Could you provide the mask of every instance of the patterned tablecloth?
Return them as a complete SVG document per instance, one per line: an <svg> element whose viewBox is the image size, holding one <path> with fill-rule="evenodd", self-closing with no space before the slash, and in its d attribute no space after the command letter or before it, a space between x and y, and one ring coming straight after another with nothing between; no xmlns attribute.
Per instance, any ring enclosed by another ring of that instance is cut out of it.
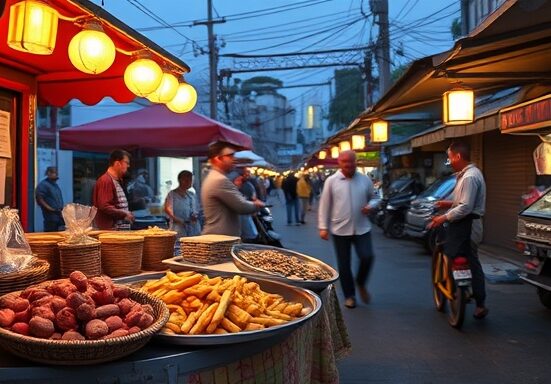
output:
<svg viewBox="0 0 551 384"><path fill-rule="evenodd" d="M323 304L322 308L317 316L290 334L285 341L251 357L223 366L210 370L193 373L186 378L187 384L220 384L249 383L315 384L338 383L339 379L336 361L350 352L351 345L334 286L331 285L320 294Z"/></svg>

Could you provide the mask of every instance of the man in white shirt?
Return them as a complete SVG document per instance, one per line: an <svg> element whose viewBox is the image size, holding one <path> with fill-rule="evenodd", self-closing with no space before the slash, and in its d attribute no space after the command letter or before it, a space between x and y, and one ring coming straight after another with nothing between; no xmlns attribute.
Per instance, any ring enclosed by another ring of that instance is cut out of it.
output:
<svg viewBox="0 0 551 384"><path fill-rule="evenodd" d="M377 206L380 201L375 192L371 179L356 170L356 156L354 151L344 151L339 154L338 163L340 169L326 180L320 199L318 217L318 226L322 240L328 240L331 233L336 253L341 285L345 298L345 306L353 309L356 305L354 279L351 268L351 246L353 243L360 262L355 281L363 303L369 303L370 296L366 288L367 281L374 257L371 236L371 224L368 217L369 211Z"/></svg>

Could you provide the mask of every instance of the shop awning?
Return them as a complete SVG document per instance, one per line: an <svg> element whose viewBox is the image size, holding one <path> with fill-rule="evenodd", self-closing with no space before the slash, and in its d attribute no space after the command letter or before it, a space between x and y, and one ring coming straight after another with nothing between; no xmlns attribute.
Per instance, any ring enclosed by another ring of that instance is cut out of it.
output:
<svg viewBox="0 0 551 384"><path fill-rule="evenodd" d="M392 121L413 121L436 122L441 120L443 93L458 84L474 89L477 95L489 94L500 89L529 84L543 84L549 86L551 81L551 1L538 1L506 0L498 9L466 37L457 41L451 50L414 61L406 72L378 102L363 113L345 130L339 133L332 142L337 142L341 136L365 131L373 119L382 118Z"/></svg>
<svg viewBox="0 0 551 384"><path fill-rule="evenodd" d="M53 55L38 55L14 50L7 45L6 38L8 31L10 6L20 0L6 0L4 12L0 20L0 35L3 39L0 43L0 63L17 69L36 77L38 85L38 102L54 106L63 106L73 99L77 99L88 105L96 104L105 97L110 97L120 103L131 102L136 96L128 90L123 81L123 75L126 68L135 58L124 53L117 52L114 64L106 71L97 75L84 74L75 68L71 63L68 56L68 45L73 36L82 30L82 26L75 22L59 19L57 39ZM190 68L182 61L137 32L104 10L88 0L49 0L48 4L64 16L69 18L92 17L99 19L106 33L113 41L116 47L128 53L146 50L158 64L165 64L176 72L183 73L189 72Z"/></svg>
<svg viewBox="0 0 551 384"><path fill-rule="evenodd" d="M216 141L226 141L246 149L252 149L252 140L250 136L238 130L195 112L190 112L182 114L172 112L163 105L152 105L143 109L81 125L60 130L60 149L107 153L115 149L122 148L130 151L137 150L144 156L162 156L173 157L206 156L209 143Z"/></svg>

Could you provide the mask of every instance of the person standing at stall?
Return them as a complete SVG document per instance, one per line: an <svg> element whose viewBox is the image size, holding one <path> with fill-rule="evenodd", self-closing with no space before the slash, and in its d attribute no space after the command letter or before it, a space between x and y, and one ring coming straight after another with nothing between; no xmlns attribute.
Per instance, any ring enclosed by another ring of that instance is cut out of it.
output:
<svg viewBox="0 0 551 384"><path fill-rule="evenodd" d="M196 236L200 234L201 230L199 220L199 209L197 199L195 193L190 190L193 183L193 174L189 171L185 170L178 173L178 187L167 194L164 210L170 220L170 229L177 232L177 237L188 236Z"/></svg>
<svg viewBox="0 0 551 384"><path fill-rule="evenodd" d="M93 194L93 205L98 209L95 219L95 224L97 228L106 230L110 229L125 230L129 230L132 222L134 221L134 216L129 210L128 201L123 188L123 178L130 166L130 154L122 149L118 149L111 152L109 160L109 166L106 172L98 178L94 187Z"/></svg>
<svg viewBox="0 0 551 384"><path fill-rule="evenodd" d="M318 224L320 237L324 240L328 240L331 234L337 258L341 286L344 294L346 307L353 309L356 305L354 279L351 268L351 249L352 243L361 262L355 280L362 301L367 304L370 300L370 295L366 287L367 282L374 258L371 234L371 225L368 215L371 209L375 208L380 202L375 192L370 178L356 170L356 155L354 151L344 151L339 154L338 160L339 170L326 179L319 203Z"/></svg>
<svg viewBox="0 0 551 384"><path fill-rule="evenodd" d="M44 232L53 232L63 230L65 224L62 215L62 211L64 204L61 190L57 183L58 177L57 168L52 166L51 166L46 169L46 178L41 181L38 185L35 192L36 200L42 211L44 220Z"/></svg>
<svg viewBox="0 0 551 384"><path fill-rule="evenodd" d="M458 141L451 143L447 151L451 166L457 173L457 181L453 194L453 201L443 200L434 203L439 209L449 209L445 214L436 216L431 221L429 228L437 227L448 221L447 235L444 247L445 254L452 259L460 255L466 257L472 272L472 287L476 305L475 311L473 316L477 319L484 319L488 313L488 309L485 305L486 294L484 273L478 257L478 246L482 240L483 231L481 218L485 213L486 186L482 173L470 160L470 147L467 143Z"/></svg>
<svg viewBox="0 0 551 384"><path fill-rule="evenodd" d="M234 166L234 154L237 150L237 147L227 142L215 142L209 146L208 158L212 168L204 180L201 190L201 200L205 217L205 225L202 234L218 234L238 237L241 235L239 215L250 214L265 206L261 200L249 201L241 194L236 186L229 180L227 176L232 170Z"/></svg>

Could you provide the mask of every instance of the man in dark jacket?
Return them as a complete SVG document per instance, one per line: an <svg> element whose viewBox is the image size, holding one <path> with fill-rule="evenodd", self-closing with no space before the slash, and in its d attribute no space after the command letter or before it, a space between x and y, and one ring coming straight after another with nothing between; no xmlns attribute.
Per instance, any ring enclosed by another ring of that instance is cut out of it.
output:
<svg viewBox="0 0 551 384"><path fill-rule="evenodd" d="M57 183L58 178L57 167L48 167L46 171L46 178L39 183L36 189L35 194L36 200L42 211L44 220L44 232L52 232L62 230L65 224L62 215L63 204L63 199L61 190Z"/></svg>
<svg viewBox="0 0 551 384"><path fill-rule="evenodd" d="M297 193L297 184L298 180L293 173L290 173L284 180L282 184L282 189L285 195L286 206L287 212L287 225L293 225L292 214L294 210L295 225L300 225L299 214L298 198Z"/></svg>

